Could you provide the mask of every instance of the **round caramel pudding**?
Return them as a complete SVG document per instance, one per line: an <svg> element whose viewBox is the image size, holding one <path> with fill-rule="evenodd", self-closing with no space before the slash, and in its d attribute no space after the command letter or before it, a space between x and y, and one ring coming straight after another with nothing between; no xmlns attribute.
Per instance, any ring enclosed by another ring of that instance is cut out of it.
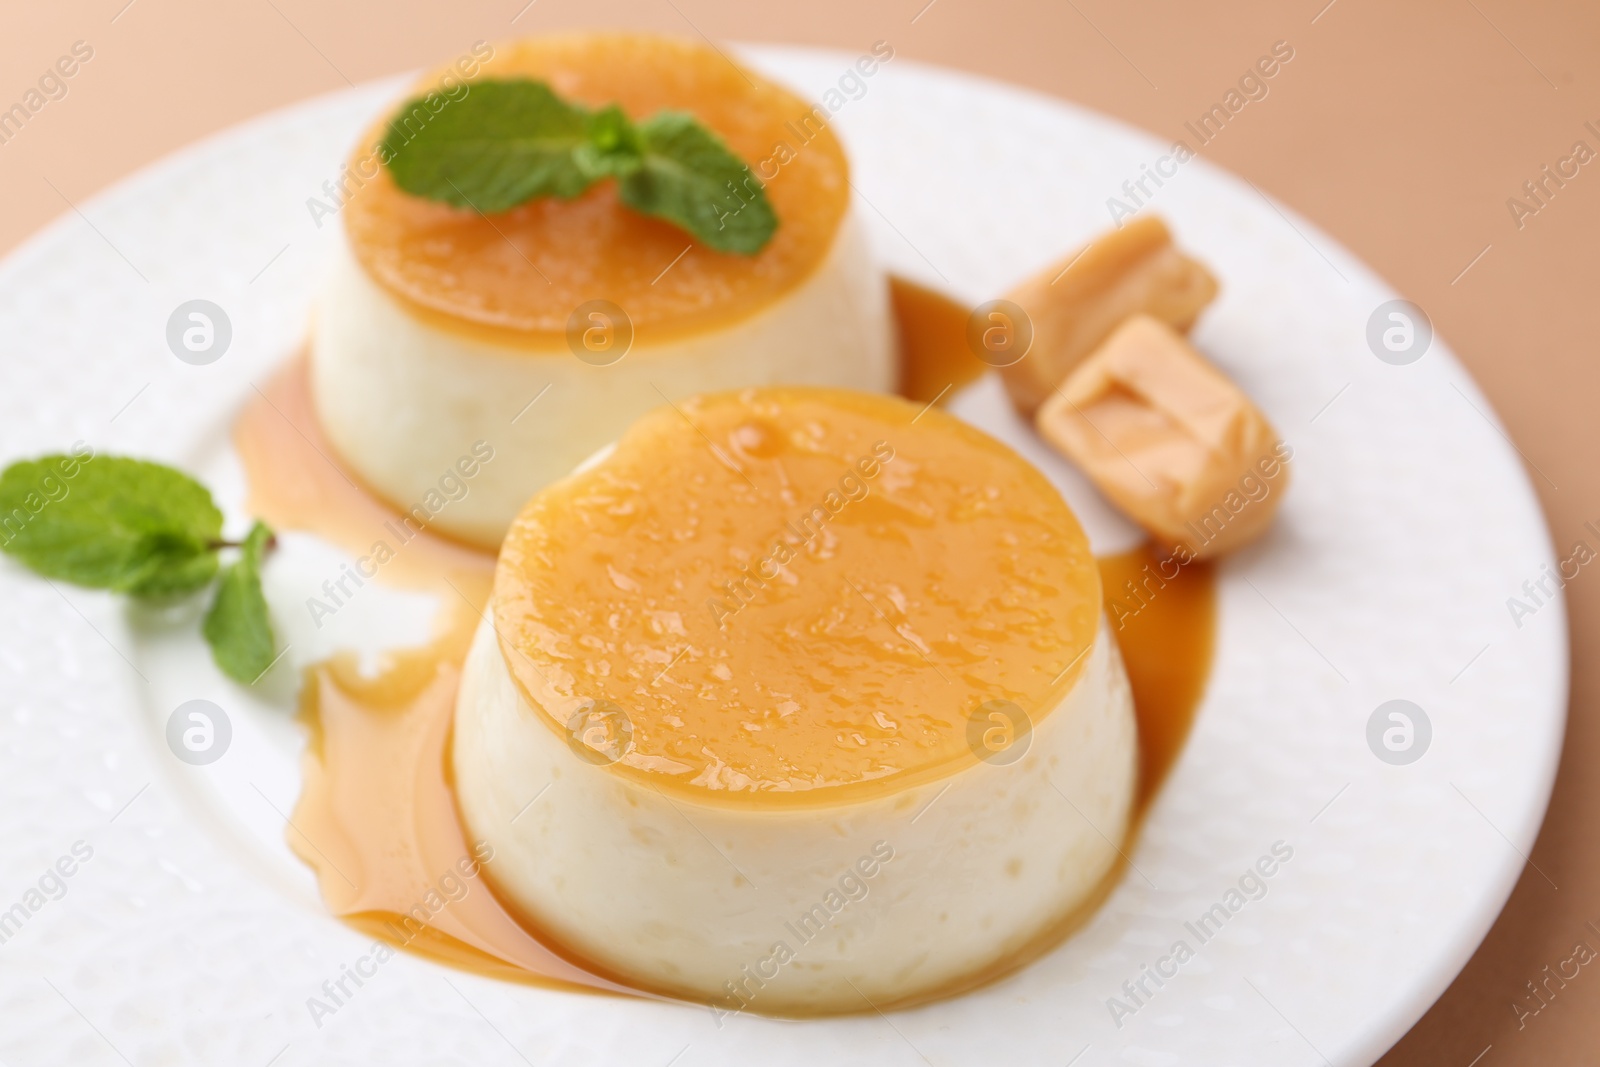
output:
<svg viewBox="0 0 1600 1067"><path fill-rule="evenodd" d="M623 206L614 180L601 181L575 199L539 198L493 216L406 194L374 160L389 119L365 136L350 162L347 185L360 185L343 210L344 238L320 299L312 330L310 376L317 415L340 456L372 489L420 522L467 541L493 548L531 492L563 475L652 407L696 392L781 382L888 391L896 377L886 284L851 205L848 164L823 112L702 43L639 34L599 33L496 44L464 85L434 74L419 84L446 107L476 80L529 78L546 82L560 97L594 108L615 103L637 121L666 109L689 112L720 137L762 182L779 223L770 241L754 256L715 252L681 229Z"/></svg>
<svg viewBox="0 0 1600 1067"><path fill-rule="evenodd" d="M1094 895L1119 855L1136 785L1137 736L1127 676L1102 616L1100 578L1085 535L1061 496L1037 470L1002 444L938 410L845 390L773 387L724 392L653 410L597 459L533 497L510 528L499 561L489 615L468 657L457 707L452 756L458 802L470 838L490 841L497 857L486 870L501 898L553 944L603 973L725 1010L793 1014L866 1010L959 989L1031 957Z"/></svg>

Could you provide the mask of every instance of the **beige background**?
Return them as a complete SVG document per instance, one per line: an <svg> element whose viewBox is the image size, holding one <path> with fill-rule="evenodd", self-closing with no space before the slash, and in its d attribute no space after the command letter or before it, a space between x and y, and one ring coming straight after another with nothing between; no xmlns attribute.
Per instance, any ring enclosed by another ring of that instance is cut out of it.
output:
<svg viewBox="0 0 1600 1067"><path fill-rule="evenodd" d="M739 40L770 40L860 49L887 38L899 55L991 75L1081 102L1170 138L1213 103L1274 40L1289 40L1297 57L1272 83L1270 96L1228 126L1206 153L1319 223L1425 308L1483 386L1529 464L1559 546L1570 546L1600 514L1594 344L1600 275L1600 164L1586 167L1519 229L1505 202L1582 138L1599 149L1600 107L1600 7L1591 0L1230 0L1065 0L815 0L783 4L706 0L451 0L447 3L300 0L99 0L42 4L8 0L0 51L0 107L9 107L78 39L90 43L95 55L0 153L0 250L8 249L77 202L174 148L257 113L355 82L433 63L483 39L582 25L622 25ZM1580 938L1600 950L1600 855L1591 838L1600 806L1599 678L1591 658L1600 640L1600 579L1585 572L1568 589L1574 652L1572 718L1550 817L1531 857L1559 888L1527 869L1504 914L1458 980L1384 1065L1589 1064L1600 1055L1600 973L1586 968L1520 1029L1511 1003L1544 968L1568 957Z"/></svg>

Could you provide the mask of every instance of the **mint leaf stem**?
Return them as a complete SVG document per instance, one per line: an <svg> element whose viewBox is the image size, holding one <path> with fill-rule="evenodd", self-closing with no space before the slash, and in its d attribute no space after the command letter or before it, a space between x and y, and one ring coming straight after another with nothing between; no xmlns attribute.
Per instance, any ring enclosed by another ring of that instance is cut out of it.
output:
<svg viewBox="0 0 1600 1067"><path fill-rule="evenodd" d="M57 454L14 463L0 473L0 548L38 573L75 584L146 597L176 596L205 587L217 573L217 558L210 544L220 538L223 517L206 488L183 472L160 464L120 457Z"/></svg>
<svg viewBox="0 0 1600 1067"><path fill-rule="evenodd" d="M247 540L224 540L212 540L207 547L212 550L239 548L243 547L247 544ZM264 551L269 552L277 546L276 533L270 532L264 546Z"/></svg>

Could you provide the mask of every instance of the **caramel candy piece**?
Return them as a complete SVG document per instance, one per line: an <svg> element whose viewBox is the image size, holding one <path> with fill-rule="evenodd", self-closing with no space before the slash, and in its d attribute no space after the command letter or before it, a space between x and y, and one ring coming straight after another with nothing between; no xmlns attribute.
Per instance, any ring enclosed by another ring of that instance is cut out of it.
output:
<svg viewBox="0 0 1600 1067"><path fill-rule="evenodd" d="M1211 557L1239 547L1265 531L1289 482L1288 460L1292 452L1253 403L1167 324L1147 314L1129 318L1077 368L1038 412L1036 423L1044 438L1079 465L1107 496L1155 537L1195 558Z"/></svg>
<svg viewBox="0 0 1600 1067"><path fill-rule="evenodd" d="M1146 216L1105 234L1080 251L1026 281L1007 296L1029 316L1034 336L1026 357L1000 371L1013 402L1025 416L1033 416L1062 380L1130 315L1143 313L1154 316L1185 333L1219 289L1216 280L1202 264L1182 254L1173 243L1170 232L1159 217Z"/></svg>

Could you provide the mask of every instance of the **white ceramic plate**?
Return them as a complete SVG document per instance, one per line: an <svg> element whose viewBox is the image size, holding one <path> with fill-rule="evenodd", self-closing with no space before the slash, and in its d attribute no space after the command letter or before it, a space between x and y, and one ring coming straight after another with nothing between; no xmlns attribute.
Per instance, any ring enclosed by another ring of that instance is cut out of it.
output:
<svg viewBox="0 0 1600 1067"><path fill-rule="evenodd" d="M1224 282L1196 341L1261 403L1295 451L1295 482L1271 536L1223 565L1216 669L1194 735L1149 817L1128 877L1085 931L1026 971L972 995L897 1014L799 1023L740 1017L719 1028L704 1008L529 990L398 957L318 1027L306 1003L368 944L321 910L310 875L285 848L283 817L296 797L299 734L284 712L283 668L262 698L229 685L210 665L189 618L144 618L113 598L48 584L0 563L0 734L6 757L0 784L0 914L0 934L0 1057L17 1064L367 1063L710 1064L1369 1064L1425 1010L1475 949L1517 878L1544 812L1562 736L1568 676L1564 610L1558 599L1515 625L1505 605L1554 555L1527 476L1485 401L1439 338L1409 366L1381 362L1366 343L1368 317L1395 294L1335 242L1239 180L1197 159L1158 189L1152 204ZM245 397L297 346L336 219L317 227L308 209L358 133L400 90L394 81L324 97L251 123L176 155L68 212L0 266L0 454L9 459L88 441L98 449L178 461L214 484L239 523L240 476L225 431ZM974 301L988 299L1109 224L1106 199L1168 151L1154 139L1058 101L896 58L836 114L877 249L894 268ZM292 666L344 646L412 640L426 632L430 603L375 590L317 632L301 603L340 558L308 537L290 535L267 579ZM1130 535L1093 492L1016 427L991 381L960 397L956 410L1021 445L1059 480L1105 550ZM224 758L201 768L178 762L163 739L175 706L202 696L226 709L234 734ZM165 344L168 315L194 297L220 304L233 324L229 351L207 367L179 362ZM1423 758L1403 767L1380 762L1366 742L1369 716L1395 697L1424 708L1433 736ZM818 98L852 63L844 53L755 48L750 61ZM1294 856L1203 945L1188 927L1279 842ZM1182 939L1196 954L1137 1003L1123 991ZM93 856L59 882L44 873L77 844Z"/></svg>

